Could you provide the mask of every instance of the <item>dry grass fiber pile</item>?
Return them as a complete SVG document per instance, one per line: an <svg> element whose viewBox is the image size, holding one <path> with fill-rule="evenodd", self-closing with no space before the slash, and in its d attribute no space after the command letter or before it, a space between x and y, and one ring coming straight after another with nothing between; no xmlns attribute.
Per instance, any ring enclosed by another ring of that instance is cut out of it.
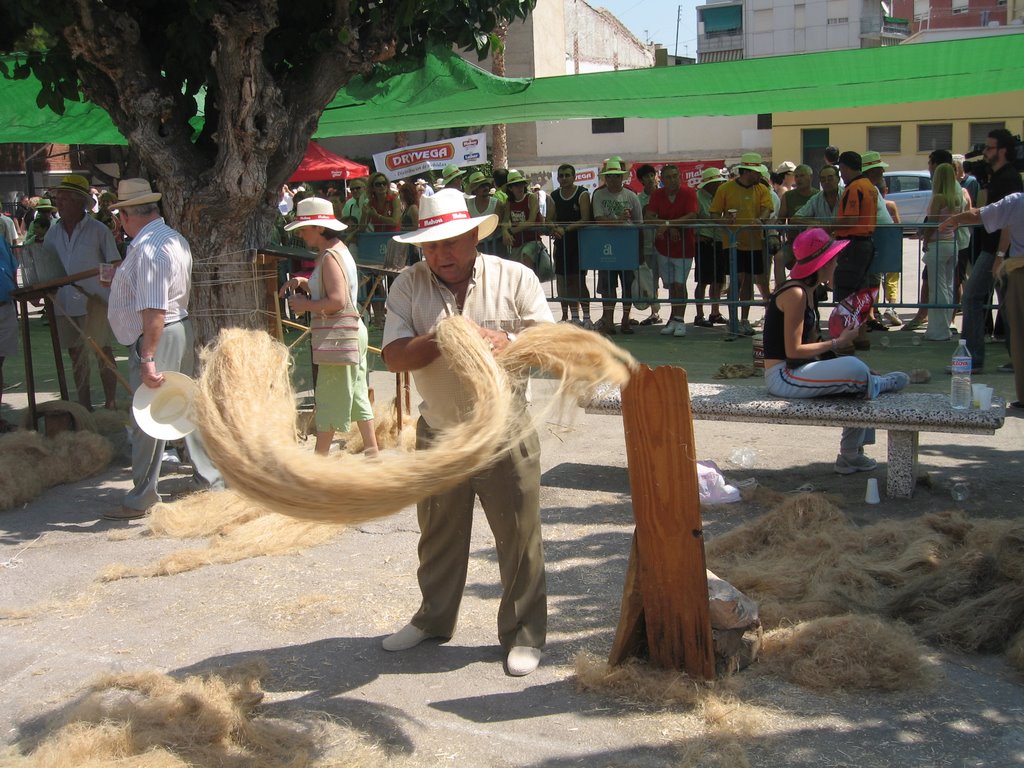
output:
<svg viewBox="0 0 1024 768"><path fill-rule="evenodd" d="M206 547L182 549L168 554L151 564L134 566L115 563L106 567L100 577L103 582L125 578L173 575L213 564L226 564L258 556L287 554L324 543L343 530L342 526L292 518L274 513L229 489L221 491L201 491L171 503L162 503L153 507L148 518L149 530L154 535L182 539L209 537Z"/></svg>
<svg viewBox="0 0 1024 768"><path fill-rule="evenodd" d="M802 622L792 627L776 629L765 637L762 653L770 669L789 681L813 690L828 691L839 689L893 691L924 687L934 681L932 670L925 661L926 650L907 627L874 616L852 615L819 618Z"/></svg>
<svg viewBox="0 0 1024 768"><path fill-rule="evenodd" d="M129 673L106 676L94 683L76 703L68 707L40 741L18 745L20 753L1 758L13 768L106 768L126 765L135 768L186 768L190 766L244 766L248 768L327 768L332 765L362 768L384 764L383 753L356 735L324 720L289 721L261 718L254 711L263 698L259 680L267 673L264 665L250 664L178 680L156 672ZM332 745L329 754L323 750L326 744Z"/></svg>
<svg viewBox="0 0 1024 768"><path fill-rule="evenodd" d="M596 692L615 699L628 706L651 710L682 710L696 715L704 732L688 737L679 743L679 767L683 768L700 766L706 768L742 768L750 765L744 742L768 732L772 715L770 711L738 699L736 680L724 680L709 684L699 684L681 673L652 668L636 659L615 667L609 667L605 660L585 652L575 658L576 683L579 690Z"/></svg>
<svg viewBox="0 0 1024 768"><path fill-rule="evenodd" d="M467 420L440 433L434 447L408 454L389 455L386 461L375 464L345 453L339 459L313 456L297 447L295 396L288 377L288 350L265 333L235 329L222 331L213 347L204 353L204 367L195 402L196 420L208 451L230 488L276 512L311 521L350 524L390 515L428 495L447 489L490 464L521 431L509 376L518 377L536 366L561 377L559 392L572 403L582 393L602 382L626 383L633 359L599 335L566 325L546 325L529 328L496 359L470 322L459 315L438 323L436 337L441 353L457 376L467 402Z"/></svg>
<svg viewBox="0 0 1024 768"><path fill-rule="evenodd" d="M904 521L888 520L858 529L832 503L818 494L801 494L789 498L762 517L709 542L707 551L710 568L758 602L765 628L786 627L785 634L766 637L765 656L784 658L789 646L829 643L835 656L848 660L848 681L835 669L831 682L821 682L824 687L862 687L853 668L863 664L876 679L867 687L893 688L919 684L926 670L909 668L905 660L915 653L905 632L896 622L905 622L918 637L930 643L966 652L1005 653L1020 670L1020 651L1011 651L1024 629L1024 523L1010 520L969 519L958 513L938 513ZM903 682L886 682L886 675L901 668L909 673ZM864 645L875 642L879 653L863 655ZM842 621L799 625L828 617L843 617ZM869 640L886 631L885 643Z"/></svg>
<svg viewBox="0 0 1024 768"><path fill-rule="evenodd" d="M115 448L105 437L90 431L65 431L50 439L32 430L23 430L0 436L0 511L8 510L32 500L49 487L90 476L102 470L110 463Z"/></svg>
<svg viewBox="0 0 1024 768"><path fill-rule="evenodd" d="M416 416L408 416L404 419L401 431L399 434L397 414L398 398L393 398L388 404L374 403L374 430L379 450L383 450L395 448L407 452L415 450L416 436ZM364 447L362 436L354 423L344 437L344 451L355 454L361 453Z"/></svg>

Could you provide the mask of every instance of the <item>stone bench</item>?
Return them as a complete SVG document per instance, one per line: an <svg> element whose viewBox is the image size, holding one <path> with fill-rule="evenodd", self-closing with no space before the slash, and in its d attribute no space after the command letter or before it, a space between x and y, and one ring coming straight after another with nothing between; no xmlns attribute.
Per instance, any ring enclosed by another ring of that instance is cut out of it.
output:
<svg viewBox="0 0 1024 768"><path fill-rule="evenodd" d="M689 385L692 419L795 425L842 427L872 427L888 431L888 470L886 482L887 495L896 498L909 498L913 494L917 473L918 438L920 432L935 432L969 434L992 434L1004 424L1006 401L994 397L992 407L986 411L952 409L945 394L904 392L884 395L873 401L850 397L825 397L809 399L781 399L768 394L763 387L715 383ZM617 387L606 386L599 389L589 401L579 403L588 414L621 414L621 392Z"/></svg>

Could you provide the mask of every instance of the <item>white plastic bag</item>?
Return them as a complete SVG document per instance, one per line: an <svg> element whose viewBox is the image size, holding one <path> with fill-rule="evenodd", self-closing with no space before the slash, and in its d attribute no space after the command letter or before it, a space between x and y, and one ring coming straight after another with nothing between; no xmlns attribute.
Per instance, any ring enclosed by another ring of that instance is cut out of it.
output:
<svg viewBox="0 0 1024 768"><path fill-rule="evenodd" d="M641 311L646 310L652 301L656 298L653 271L647 264L641 264L636 271L632 286L632 303L633 307Z"/></svg>
<svg viewBox="0 0 1024 768"><path fill-rule="evenodd" d="M716 464L711 461L697 461L699 499L701 503L710 505L736 502L740 500L741 495L739 490L735 487L726 483L724 478Z"/></svg>

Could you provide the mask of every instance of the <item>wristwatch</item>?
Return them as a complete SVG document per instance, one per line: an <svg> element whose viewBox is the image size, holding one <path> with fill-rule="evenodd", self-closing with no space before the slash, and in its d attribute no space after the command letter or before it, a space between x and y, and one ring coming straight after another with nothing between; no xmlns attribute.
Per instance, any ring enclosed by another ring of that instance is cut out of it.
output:
<svg viewBox="0 0 1024 768"><path fill-rule="evenodd" d="M155 363L155 359L152 355L147 357L140 357L140 363Z"/></svg>

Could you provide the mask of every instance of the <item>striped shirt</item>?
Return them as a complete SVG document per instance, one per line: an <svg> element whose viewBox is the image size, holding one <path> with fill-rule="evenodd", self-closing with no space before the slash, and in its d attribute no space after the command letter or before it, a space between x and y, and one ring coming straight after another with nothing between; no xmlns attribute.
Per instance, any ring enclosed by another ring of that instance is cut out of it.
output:
<svg viewBox="0 0 1024 768"><path fill-rule="evenodd" d="M165 325L188 317L188 306L191 283L192 256L189 245L183 236L166 224L163 218L159 217L143 226L130 244L124 261L115 273L110 292L108 319L118 342L127 345L133 344L143 333L142 311L146 309L165 310Z"/></svg>
<svg viewBox="0 0 1024 768"><path fill-rule="evenodd" d="M97 268L100 263L111 263L119 261L121 257L109 227L86 214L69 235L60 219L54 222L47 231L43 242L45 248L55 250L67 275ZM56 293L55 309L58 315L80 317L87 314L87 297L83 290L106 301L110 290L101 286L97 276L78 281L75 285L62 286Z"/></svg>
<svg viewBox="0 0 1024 768"><path fill-rule="evenodd" d="M478 254L461 313L485 329L514 332L539 323L554 321L537 276L526 266L494 256ZM416 337L432 332L439 321L450 315L460 314L454 294L437 279L425 260L404 270L396 279L388 295L386 306L387 312L382 347L400 339ZM468 414L471 404L445 359L438 358L423 368L412 371L416 386L423 399L419 409L430 428L439 429L459 423Z"/></svg>

